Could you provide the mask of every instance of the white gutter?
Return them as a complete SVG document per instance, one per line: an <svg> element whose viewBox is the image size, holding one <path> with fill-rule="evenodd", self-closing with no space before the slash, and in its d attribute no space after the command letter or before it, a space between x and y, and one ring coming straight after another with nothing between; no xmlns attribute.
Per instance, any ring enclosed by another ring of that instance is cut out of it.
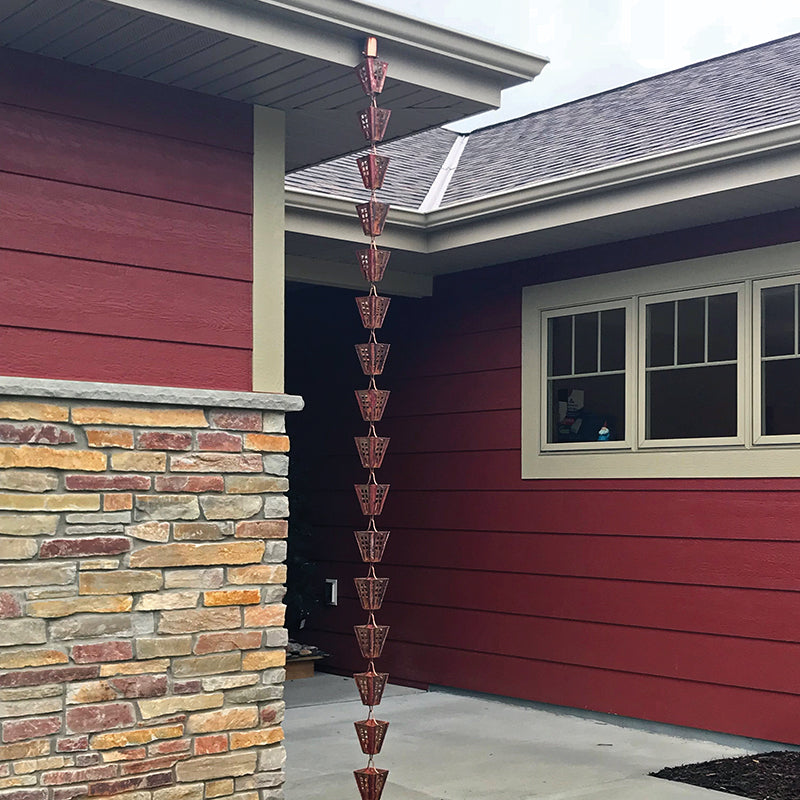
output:
<svg viewBox="0 0 800 800"><path fill-rule="evenodd" d="M469 135L458 135L452 147L430 187L425 197L417 210L423 214L438 209L454 174L469 139Z"/></svg>

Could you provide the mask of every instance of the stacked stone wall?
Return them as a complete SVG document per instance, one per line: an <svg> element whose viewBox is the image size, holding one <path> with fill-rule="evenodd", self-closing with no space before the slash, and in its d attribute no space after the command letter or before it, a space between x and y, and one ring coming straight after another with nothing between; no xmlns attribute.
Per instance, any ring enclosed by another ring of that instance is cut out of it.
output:
<svg viewBox="0 0 800 800"><path fill-rule="evenodd" d="M72 800L113 796L121 800L269 800L282 797L284 751L281 725L286 633L283 627L288 456L280 397L276 408L194 407L150 403L92 402L87 388L79 398L0 396L0 800Z"/></svg>

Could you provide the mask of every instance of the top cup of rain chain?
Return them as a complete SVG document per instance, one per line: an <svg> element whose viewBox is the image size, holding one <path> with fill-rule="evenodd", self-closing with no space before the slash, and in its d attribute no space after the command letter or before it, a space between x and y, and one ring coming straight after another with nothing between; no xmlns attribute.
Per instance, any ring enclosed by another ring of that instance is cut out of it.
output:
<svg viewBox="0 0 800 800"><path fill-rule="evenodd" d="M374 283L381 282L392 251L379 249L372 247L358 250L357 253L362 274L367 282Z"/></svg>
<svg viewBox="0 0 800 800"><path fill-rule="evenodd" d="M383 89L388 67L388 63L372 56L367 56L361 63L354 68L358 76L362 89L366 95L372 96L381 93Z"/></svg>

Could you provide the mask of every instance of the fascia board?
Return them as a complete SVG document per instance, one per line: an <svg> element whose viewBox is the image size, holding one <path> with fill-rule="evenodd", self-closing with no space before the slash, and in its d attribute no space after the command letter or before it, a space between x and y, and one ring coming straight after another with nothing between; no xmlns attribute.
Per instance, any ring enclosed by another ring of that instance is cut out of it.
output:
<svg viewBox="0 0 800 800"><path fill-rule="evenodd" d="M277 0L105 0L110 3L227 34L342 66L351 67L359 62L364 37L375 34L382 42L381 56L391 61L391 75L398 80L431 88L493 106L499 105L500 90L533 79L547 63L546 59L350 0L294 0L290 3Z"/></svg>

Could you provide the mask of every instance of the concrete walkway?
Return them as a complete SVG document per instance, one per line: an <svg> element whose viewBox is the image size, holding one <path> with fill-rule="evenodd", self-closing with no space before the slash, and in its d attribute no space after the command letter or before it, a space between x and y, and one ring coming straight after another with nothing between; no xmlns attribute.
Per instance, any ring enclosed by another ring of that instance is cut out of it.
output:
<svg viewBox="0 0 800 800"><path fill-rule="evenodd" d="M664 734L611 723L612 717L581 717L496 698L442 690L426 692L390 685L376 715L391 722L382 753L376 757L376 765L391 771L381 800L525 800L536 797L551 800L734 800L732 795L649 777L648 773L664 767L778 748L772 744L730 739L731 745L673 734L684 730L675 728ZM367 716L351 679L322 674L313 678L289 682L286 687L287 800L359 800L351 770L367 765L354 734L353 721Z"/></svg>

